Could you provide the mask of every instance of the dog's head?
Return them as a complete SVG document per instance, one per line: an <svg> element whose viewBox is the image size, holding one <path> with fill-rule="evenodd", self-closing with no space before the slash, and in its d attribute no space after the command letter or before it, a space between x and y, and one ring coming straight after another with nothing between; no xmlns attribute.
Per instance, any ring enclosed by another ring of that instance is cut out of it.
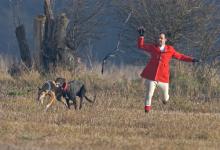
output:
<svg viewBox="0 0 220 150"><path fill-rule="evenodd" d="M66 79L61 77L58 77L58 79L57 77L55 81L56 85L57 86L61 87L65 82L66 84Z"/></svg>

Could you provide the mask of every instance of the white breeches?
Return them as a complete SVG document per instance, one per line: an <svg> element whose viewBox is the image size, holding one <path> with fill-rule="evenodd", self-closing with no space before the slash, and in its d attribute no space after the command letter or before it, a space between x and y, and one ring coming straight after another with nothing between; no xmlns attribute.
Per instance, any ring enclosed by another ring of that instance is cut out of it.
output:
<svg viewBox="0 0 220 150"><path fill-rule="evenodd" d="M163 99L164 101L168 101L169 99L169 83L166 83L157 81L147 80L147 78L145 82L146 88L146 93L145 102L145 106L151 106L151 103L154 92L157 86L160 88L163 94Z"/></svg>

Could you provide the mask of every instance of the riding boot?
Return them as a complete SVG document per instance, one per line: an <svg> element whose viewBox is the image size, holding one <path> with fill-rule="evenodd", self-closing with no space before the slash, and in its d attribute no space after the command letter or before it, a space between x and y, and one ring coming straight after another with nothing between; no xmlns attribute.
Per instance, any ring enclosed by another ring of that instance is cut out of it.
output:
<svg viewBox="0 0 220 150"><path fill-rule="evenodd" d="M150 112L151 108L151 106L145 106L145 108L144 108L146 113Z"/></svg>

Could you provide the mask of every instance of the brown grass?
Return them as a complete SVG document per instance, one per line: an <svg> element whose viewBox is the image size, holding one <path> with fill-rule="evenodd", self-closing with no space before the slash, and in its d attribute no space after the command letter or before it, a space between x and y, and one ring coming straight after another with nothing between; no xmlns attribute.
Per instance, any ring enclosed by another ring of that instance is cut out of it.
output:
<svg viewBox="0 0 220 150"><path fill-rule="evenodd" d="M131 150L136 149L140 150L153 149L187 149L200 150L215 149L219 149L220 145L220 100L215 100L211 101L191 100L186 97L175 96L171 94L170 102L166 105L163 105L156 92L153 101L153 111L148 114L144 113L143 106L144 91L141 80L135 74L140 70L137 68L133 68L134 77L128 76L128 72L131 68L117 74L117 70L102 76L96 73L88 71L77 76L70 72L63 72L53 76L41 77L36 71L16 79L6 78L1 78L0 99L0 149L27 150L72 149L80 150L81 149L120 149ZM89 97L93 97L94 87L96 88L97 96L96 104L84 103L82 110L66 110L62 103L58 102L50 109L46 112L44 111L45 107L39 104L35 101L37 88L43 81L62 75L69 79L77 78L83 80L87 84Z"/></svg>

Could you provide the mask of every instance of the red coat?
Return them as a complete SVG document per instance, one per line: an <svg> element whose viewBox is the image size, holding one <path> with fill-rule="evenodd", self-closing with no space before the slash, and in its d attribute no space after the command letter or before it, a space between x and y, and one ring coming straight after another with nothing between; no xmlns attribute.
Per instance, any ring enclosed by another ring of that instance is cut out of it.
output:
<svg viewBox="0 0 220 150"><path fill-rule="evenodd" d="M172 58L173 57L180 60L188 62L192 62L192 60L193 58L182 54L175 51L175 50L172 46L168 45L165 46L165 51L163 52L161 52L158 45L152 44L145 44L144 42L144 38L142 35L138 40L138 48L142 49L147 52L150 53L151 57L148 64L147 64L145 68L141 74L142 77L150 80L163 82L168 83L169 83L169 78L170 74L169 63Z"/></svg>

